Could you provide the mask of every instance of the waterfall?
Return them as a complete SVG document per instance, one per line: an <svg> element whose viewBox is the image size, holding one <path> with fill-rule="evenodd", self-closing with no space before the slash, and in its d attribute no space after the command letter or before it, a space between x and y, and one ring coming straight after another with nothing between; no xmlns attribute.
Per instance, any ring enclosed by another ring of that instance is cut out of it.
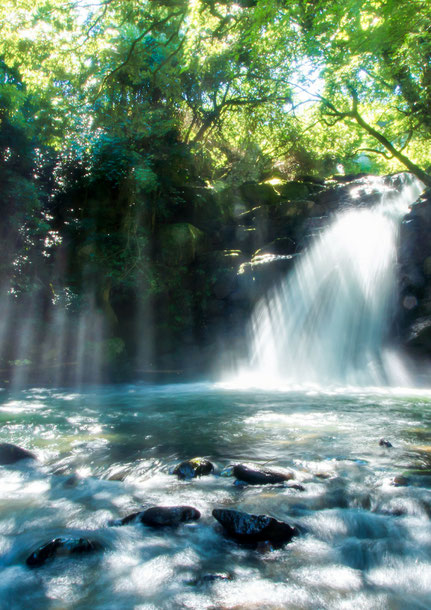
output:
<svg viewBox="0 0 431 610"><path fill-rule="evenodd" d="M250 324L250 352L249 363L241 375L243 381L255 386L274 386L278 384L332 386L409 385L409 375L396 349L390 346L389 334L397 303L396 253L398 230L402 217L421 192L422 184L409 174L400 174L402 187L397 189L382 178L371 177L367 179L370 189L378 193L377 202L370 208L355 197L355 183L352 183L351 205L340 211L302 254L292 272L257 305Z"/></svg>

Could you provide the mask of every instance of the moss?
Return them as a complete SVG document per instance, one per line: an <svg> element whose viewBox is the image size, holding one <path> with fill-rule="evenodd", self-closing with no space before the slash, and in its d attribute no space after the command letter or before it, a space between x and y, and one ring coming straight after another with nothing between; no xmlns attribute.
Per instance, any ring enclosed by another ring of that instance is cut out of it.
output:
<svg viewBox="0 0 431 610"><path fill-rule="evenodd" d="M309 196L310 192L310 185L302 182L291 181L293 182L287 182L281 185L277 185L275 188L282 198L286 200L298 200L305 199Z"/></svg>
<svg viewBox="0 0 431 610"><path fill-rule="evenodd" d="M253 206L264 205L272 205L279 199L279 195L276 189L271 184L265 183L246 183L241 185L240 190L242 196L247 203Z"/></svg>
<svg viewBox="0 0 431 610"><path fill-rule="evenodd" d="M193 262L198 254L204 251L208 246L208 242L205 233L190 223L176 223L162 226L159 232L159 252L161 261L167 265L178 266L187 265Z"/></svg>

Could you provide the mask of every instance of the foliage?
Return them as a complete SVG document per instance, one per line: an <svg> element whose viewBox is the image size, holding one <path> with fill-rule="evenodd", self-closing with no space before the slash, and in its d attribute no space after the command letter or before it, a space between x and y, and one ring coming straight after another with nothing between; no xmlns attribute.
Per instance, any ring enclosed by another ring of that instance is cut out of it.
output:
<svg viewBox="0 0 431 610"><path fill-rule="evenodd" d="M408 168L428 183L431 147L431 4L426 0L316 0L240 0L234 3L223 0L105 0L91 4L84 0L5 0L0 7L0 165L2 228L1 280L10 281L16 294L41 284L51 305L60 308L60 294L72 294L75 305L91 290L115 334L127 301L154 304L167 314L168 325L186 326L197 303L184 287L189 273L197 275L193 257L173 271L166 262L176 253L160 252L164 227L192 221L195 188L214 187L214 192L228 192L247 181L260 182L278 175L291 180L304 174L326 177L343 165L345 172L392 171ZM223 204L223 219L232 217L235 204L231 200ZM179 314L180 303L187 303L187 314ZM220 213L208 205L208 216Z"/></svg>

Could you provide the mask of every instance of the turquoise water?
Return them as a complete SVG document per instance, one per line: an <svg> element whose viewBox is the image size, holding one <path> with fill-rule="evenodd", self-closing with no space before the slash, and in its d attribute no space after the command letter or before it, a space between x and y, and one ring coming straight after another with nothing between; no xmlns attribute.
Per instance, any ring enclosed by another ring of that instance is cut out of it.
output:
<svg viewBox="0 0 431 610"><path fill-rule="evenodd" d="M75 394L69 390L36 388L11 395L3 392L0 407L0 442L13 442L34 452L39 460L0 468L0 607L43 609L227 609L275 608L334 609L404 609L431 608L431 392L361 390L348 392L244 390L201 384L195 385L148 386L144 385L94 387ZM231 507L259 514L265 513L302 527L303 534L281 550L264 552L242 547L225 538L210 513L214 507ZM182 482L169 473L179 461L196 456L208 457L216 466L216 474L232 462L253 461L291 468L306 491L274 486L238 487L232 478L213 476ZM203 513L200 521L167 531L156 531L139 524L109 529L107 522L140 509L155 505L191 504ZM105 551L87 556L57 558L36 570L25 567L25 558L39 545L55 537L66 535L93 537L104 545ZM231 580L204 582L201 576L216 572L229 573ZM409 486L392 486L394 476L405 475ZM381 436L393 442L392 450L378 446Z"/></svg>

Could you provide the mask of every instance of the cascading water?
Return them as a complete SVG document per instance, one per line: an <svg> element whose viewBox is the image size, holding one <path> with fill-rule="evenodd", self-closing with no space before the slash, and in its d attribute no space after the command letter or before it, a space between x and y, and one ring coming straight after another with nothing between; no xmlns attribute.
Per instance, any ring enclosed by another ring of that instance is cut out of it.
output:
<svg viewBox="0 0 431 610"><path fill-rule="evenodd" d="M428 440L431 429L431 394L429 390L322 387L312 391L296 391L294 382L373 383L391 381L385 348L395 296L395 246L398 220L421 188L407 178L403 194L395 196L393 187L382 194L382 201L374 208L353 209L340 213L303 256L290 277L259 306L254 319L253 368L263 381L293 379L286 391L229 389L205 383L168 385L85 385L86 374L94 380L102 358L99 347L105 336L95 299L90 293L88 310L74 317L67 307L53 318L44 336L34 322L42 318L42 307L33 302L15 350L6 350L15 338L11 300L0 301L5 316L0 322L0 353L19 360L39 341L42 353L56 352L76 364L72 369L73 392L60 388L26 387L26 377L0 393L0 443L13 443L33 453L36 458L11 463L7 447L0 451L0 608L44 610L109 610L115 608L155 609L280 608L287 610L418 609L431 608L431 458ZM257 515L268 515L297 527L299 534L288 544L273 551L267 542L254 549L226 536L213 517L213 509L227 507ZM158 527L127 520L127 516L145 508L190 505L202 514L199 520L172 527ZM294 484L248 485L228 477L233 465L252 461L290 470ZM173 475L175 466L191 456L205 456L214 463L215 473L185 481ZM74 543L81 538L92 542L91 553L67 553L67 542L41 565L28 564L36 549L51 549L58 538ZM56 382L64 379L60 370Z"/></svg>
<svg viewBox="0 0 431 610"><path fill-rule="evenodd" d="M367 178L369 190L378 191L378 203L366 208L359 198L358 186L353 186L350 194L352 205L338 213L331 224L318 236L303 255L290 275L257 305L251 324L251 351L249 369L240 376L243 383L260 386L273 386L279 384L297 384L373 386L378 385L409 385L409 375L396 351L388 346L388 335L396 306L397 289L396 274L396 247L399 223L421 191L423 185L408 173L397 177L403 182L399 191L382 178Z"/></svg>

